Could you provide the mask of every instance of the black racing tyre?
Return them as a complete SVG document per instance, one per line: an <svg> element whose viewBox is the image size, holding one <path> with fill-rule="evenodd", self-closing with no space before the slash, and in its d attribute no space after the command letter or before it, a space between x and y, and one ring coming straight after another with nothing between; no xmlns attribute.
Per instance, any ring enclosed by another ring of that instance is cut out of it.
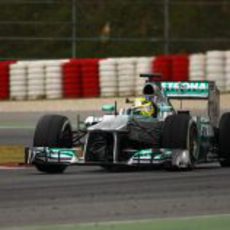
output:
<svg viewBox="0 0 230 230"><path fill-rule="evenodd" d="M73 144L72 141L72 129L69 121L67 117L59 115L44 115L39 121L36 127L33 140L33 146L36 147L50 147L71 148Z"/></svg>
<svg viewBox="0 0 230 230"><path fill-rule="evenodd" d="M220 163L222 167L230 167L230 143L229 139L230 129L230 113L228 112L229 113L224 113L221 117L219 124L219 131L218 135L219 151Z"/></svg>
<svg viewBox="0 0 230 230"><path fill-rule="evenodd" d="M44 115L39 121L36 127L33 140L33 146L36 147L52 147L67 148L71 148L73 144L72 141L72 129L69 120L65 116L57 115ZM68 165L54 164L45 164L42 162L35 162L34 164L37 169L42 172L51 173L63 173L67 166Z"/></svg>
<svg viewBox="0 0 230 230"><path fill-rule="evenodd" d="M188 115L190 114L177 114L167 117L166 119L163 126L162 135L162 142L161 144L162 148L177 149L188 149L191 163L192 164L188 166L188 169L192 169L197 159L198 141L198 134L197 127L194 121L192 121L190 116Z"/></svg>

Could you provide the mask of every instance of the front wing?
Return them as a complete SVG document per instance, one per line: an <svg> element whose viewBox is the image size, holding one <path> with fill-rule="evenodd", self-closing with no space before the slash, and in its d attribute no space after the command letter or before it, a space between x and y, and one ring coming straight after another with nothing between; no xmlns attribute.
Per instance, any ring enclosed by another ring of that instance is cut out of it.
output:
<svg viewBox="0 0 230 230"><path fill-rule="evenodd" d="M84 157L85 156L81 156L80 151L76 149L53 148L45 147L35 147L31 148L25 148L25 162L28 164L58 165L67 165L65 166L74 165L112 165L131 166L129 167L136 166L146 167L153 166L170 166L180 168L188 168L191 164L189 153L187 150L179 149L145 149L137 151L132 149L133 153L130 158L126 161L86 161Z"/></svg>

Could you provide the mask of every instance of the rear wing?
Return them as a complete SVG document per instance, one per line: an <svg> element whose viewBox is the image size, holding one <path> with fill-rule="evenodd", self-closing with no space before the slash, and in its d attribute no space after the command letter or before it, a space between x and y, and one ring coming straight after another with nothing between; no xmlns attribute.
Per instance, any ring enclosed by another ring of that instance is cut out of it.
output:
<svg viewBox="0 0 230 230"><path fill-rule="evenodd" d="M217 127L218 125L220 110L219 104L220 102L219 96L220 94L218 89L216 86L215 82L211 81L191 81L187 82L160 82L160 87L166 97L174 99L180 99L207 100L208 102L208 114L210 118L212 125Z"/></svg>
<svg viewBox="0 0 230 230"><path fill-rule="evenodd" d="M154 89L154 85L158 87L160 89L162 96L167 98L170 99L177 99L181 100L185 99L198 100L207 100L208 102L208 114L211 122L213 126L217 126L219 118L220 111L219 104L219 95L220 95L219 91L216 86L215 82L211 81L191 81L171 82L159 81L153 82L149 81L145 83L144 91L144 95L146 90L146 92L150 92L149 88L152 86Z"/></svg>
<svg viewBox="0 0 230 230"><path fill-rule="evenodd" d="M215 88L214 82L202 81L192 81L190 82L160 82L160 88L163 92L165 96L169 98L180 99L208 99L211 93L210 90Z"/></svg>

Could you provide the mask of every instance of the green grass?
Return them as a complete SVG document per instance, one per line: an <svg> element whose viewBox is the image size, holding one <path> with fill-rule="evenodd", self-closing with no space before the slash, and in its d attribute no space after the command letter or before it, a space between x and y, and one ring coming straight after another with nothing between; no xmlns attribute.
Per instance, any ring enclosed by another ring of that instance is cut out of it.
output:
<svg viewBox="0 0 230 230"><path fill-rule="evenodd" d="M110 222L89 224L69 225L61 225L37 227L27 227L17 228L17 230L76 230L230 230L230 215L221 215L219 216L210 216L185 218L171 219L164 219L139 221L119 222ZM11 228L6 228L9 230Z"/></svg>

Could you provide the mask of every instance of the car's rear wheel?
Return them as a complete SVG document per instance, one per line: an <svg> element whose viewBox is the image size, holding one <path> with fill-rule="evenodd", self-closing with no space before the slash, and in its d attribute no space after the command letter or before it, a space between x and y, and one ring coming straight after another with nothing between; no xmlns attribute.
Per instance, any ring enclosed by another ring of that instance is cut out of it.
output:
<svg viewBox="0 0 230 230"><path fill-rule="evenodd" d="M34 147L50 147L67 148L71 148L73 144L72 141L72 129L69 121L67 117L59 115L44 115L39 121L36 127L34 135L33 144ZM48 173L61 173L65 170L67 166L65 165L54 164L50 165L51 164L45 164L42 162L36 162L34 163L36 167L39 171L40 171Z"/></svg>
<svg viewBox="0 0 230 230"><path fill-rule="evenodd" d="M223 114L220 120L219 127L218 137L219 145L219 151L220 163L222 167L230 167L230 142L229 138L230 130L230 114L229 112Z"/></svg>
<svg viewBox="0 0 230 230"><path fill-rule="evenodd" d="M178 114L174 115L168 116L164 123L163 127L162 138L162 148L175 149L188 150L188 157L187 162L184 162L185 165L181 165L181 168L190 169L192 169L198 157L198 134L197 127L195 123L188 114ZM180 167L179 165L175 164L176 159L177 155L173 157L171 162L166 165L167 169L179 169ZM183 163L182 161L181 164L183 164Z"/></svg>

